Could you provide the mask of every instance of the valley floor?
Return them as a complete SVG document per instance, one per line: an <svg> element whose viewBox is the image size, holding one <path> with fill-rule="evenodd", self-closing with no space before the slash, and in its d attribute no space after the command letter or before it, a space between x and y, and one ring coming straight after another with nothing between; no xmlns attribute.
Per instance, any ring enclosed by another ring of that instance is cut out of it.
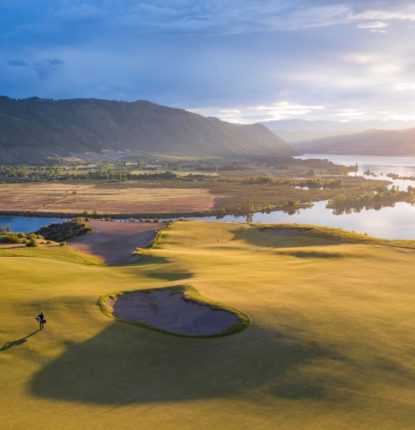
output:
<svg viewBox="0 0 415 430"><path fill-rule="evenodd" d="M413 330L415 326L414 243L399 244L364 241L334 232L322 235L302 228L293 234L273 229L258 229L254 225L233 223L175 222L163 232L160 239L137 264L125 266L105 266L95 257L81 254L69 247L0 249L0 397L1 428L7 430L24 430L34 427L57 430L78 429L240 429L397 430L412 429L415 421L415 352L413 344ZM234 335L205 339L176 337L110 319L97 306L98 297L110 292L152 288L187 284L195 288L206 298L245 312L251 319L250 327ZM42 309L47 319L46 330L38 333L35 318Z"/></svg>

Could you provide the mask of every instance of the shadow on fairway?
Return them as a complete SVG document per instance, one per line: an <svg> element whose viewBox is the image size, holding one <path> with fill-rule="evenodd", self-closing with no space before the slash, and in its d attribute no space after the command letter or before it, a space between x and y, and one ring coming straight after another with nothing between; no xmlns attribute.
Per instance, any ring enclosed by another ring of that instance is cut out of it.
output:
<svg viewBox="0 0 415 430"><path fill-rule="evenodd" d="M170 260L165 257L150 254L146 254L140 257L140 265L159 265L168 263L169 261Z"/></svg>
<svg viewBox="0 0 415 430"><path fill-rule="evenodd" d="M147 271L143 268L143 273L147 276L151 278L169 281L177 281L189 279L193 277L193 273L191 272L176 266L168 266L164 268L163 267L163 271Z"/></svg>
<svg viewBox="0 0 415 430"><path fill-rule="evenodd" d="M209 398L230 397L251 389L262 388L271 395L284 398L304 398L313 400L330 399L337 396L336 392L330 390L330 381L314 381L301 372L304 367L318 360L340 361L345 362L345 358L319 345L305 342L298 339L284 337L274 331L255 326L242 333L224 338L200 339L187 339L156 333L121 322L116 322L96 336L80 344L70 345L65 352L34 375L28 388L32 394L38 397L70 401L120 405L137 403L168 402ZM296 391L287 383L294 374L296 379Z"/></svg>
<svg viewBox="0 0 415 430"><path fill-rule="evenodd" d="M32 336L38 333L40 331L39 329L35 331L22 338L7 342L0 348L0 352L2 352L17 346L19 346L27 342L27 339Z"/></svg>
<svg viewBox="0 0 415 430"><path fill-rule="evenodd" d="M276 232L278 229L274 231L272 229L266 230L262 230L255 228L249 229L239 229L234 232L234 240L241 240L251 245L262 247L283 248L309 247L320 246L334 246L342 243L339 239L327 237L327 238L317 236L310 233L302 233L292 236L280 235Z"/></svg>
<svg viewBox="0 0 415 430"><path fill-rule="evenodd" d="M140 272L151 278L164 280L171 281L177 281L182 280L189 279L193 277L193 273L178 266L170 262L168 258L155 255L144 255L139 262ZM159 267L156 268L152 266L164 265L161 271Z"/></svg>
<svg viewBox="0 0 415 430"><path fill-rule="evenodd" d="M346 258L347 255L342 253L318 252L320 251L288 251L282 252L284 251L278 251L280 252L276 252L276 254L286 256L290 256L298 258L326 258L339 259Z"/></svg>

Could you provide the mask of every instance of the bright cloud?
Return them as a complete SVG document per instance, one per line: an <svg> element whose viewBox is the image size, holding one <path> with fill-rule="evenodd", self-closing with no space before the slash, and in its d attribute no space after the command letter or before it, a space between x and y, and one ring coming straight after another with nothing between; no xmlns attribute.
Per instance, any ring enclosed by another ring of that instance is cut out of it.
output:
<svg viewBox="0 0 415 430"><path fill-rule="evenodd" d="M230 122L249 123L276 120L280 120L306 116L312 112L324 110L324 106L314 105L307 105L292 103L285 101L280 101L265 105L242 106L237 109L233 109L210 108L202 108L190 109L194 112L208 116L218 116L222 119Z"/></svg>

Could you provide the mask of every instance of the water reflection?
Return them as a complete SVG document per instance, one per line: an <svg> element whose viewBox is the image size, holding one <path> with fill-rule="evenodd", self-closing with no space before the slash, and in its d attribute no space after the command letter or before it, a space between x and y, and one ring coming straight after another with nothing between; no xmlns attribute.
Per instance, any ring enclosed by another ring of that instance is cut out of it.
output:
<svg viewBox="0 0 415 430"><path fill-rule="evenodd" d="M56 222L61 222L64 220L61 218L39 217L17 216L10 216L0 215L0 227L4 229L10 229L15 232L31 232L37 230L41 227L48 224Z"/></svg>
<svg viewBox="0 0 415 430"><path fill-rule="evenodd" d="M291 223L310 224L340 228L361 233L366 233L372 236L390 239L415 239L415 206L403 202L395 203L393 207L374 208L370 209L358 208L350 208L345 211L326 209L327 201L320 201L315 203L313 207L305 209L298 210L292 215L282 211L274 211L270 213L256 213L252 215L252 222L257 223ZM238 217L230 215L227 215L219 220L231 222L245 222L247 218L242 216ZM193 218L191 219L202 220L217 221L216 217L206 217L202 218Z"/></svg>
<svg viewBox="0 0 415 430"><path fill-rule="evenodd" d="M410 186L415 187L415 180L399 179L393 179L387 176L390 173L403 177L415 177L415 157L369 156L339 155L317 154L304 154L295 158L306 159L326 159L336 164L351 166L358 165L358 171L349 173L352 176L362 176L368 179L381 179L389 181L400 190L405 191Z"/></svg>
<svg viewBox="0 0 415 430"><path fill-rule="evenodd" d="M327 201L319 201L309 208L296 210L278 211L272 211L268 213L253 213L248 216L240 216L226 215L220 218L214 216L208 217L194 217L188 218L195 220L212 221L270 223L298 223L311 224L334 227L368 234L373 236L391 239L415 239L415 206L403 202L395 203L393 207L380 207L368 209L364 208L327 209ZM60 219L50 218L20 217L0 217L0 225L5 226L10 225L13 231L21 231L26 232L37 230L40 226L61 221Z"/></svg>

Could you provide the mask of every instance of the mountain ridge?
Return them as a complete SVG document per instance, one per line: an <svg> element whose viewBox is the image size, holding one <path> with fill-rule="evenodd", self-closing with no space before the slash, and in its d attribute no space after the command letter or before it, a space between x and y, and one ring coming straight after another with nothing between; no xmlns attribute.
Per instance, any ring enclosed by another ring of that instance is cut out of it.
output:
<svg viewBox="0 0 415 430"><path fill-rule="evenodd" d="M296 152L281 139L264 126L259 124L245 125L228 123L212 117L208 118L179 108L173 108L142 100L132 102L86 98L54 100L35 97L24 99L13 99L4 96L0 98L0 163L15 163L40 162L48 159L88 153L100 154L106 150L124 152L157 153L173 155L195 155L232 157L239 156L291 156Z"/></svg>
<svg viewBox="0 0 415 430"><path fill-rule="evenodd" d="M292 143L294 148L303 153L350 155L368 155L391 156L415 156L415 127L401 130L391 130L371 129L358 133L331 137L304 142Z"/></svg>
<svg viewBox="0 0 415 430"><path fill-rule="evenodd" d="M415 121L406 122L401 120L357 120L345 121L323 120L314 120L298 119L290 118L292 119L264 121L259 123L264 125L284 140L289 144L301 143L309 141L320 140L329 137L335 137L360 133L369 129L386 130L402 130L415 127Z"/></svg>

